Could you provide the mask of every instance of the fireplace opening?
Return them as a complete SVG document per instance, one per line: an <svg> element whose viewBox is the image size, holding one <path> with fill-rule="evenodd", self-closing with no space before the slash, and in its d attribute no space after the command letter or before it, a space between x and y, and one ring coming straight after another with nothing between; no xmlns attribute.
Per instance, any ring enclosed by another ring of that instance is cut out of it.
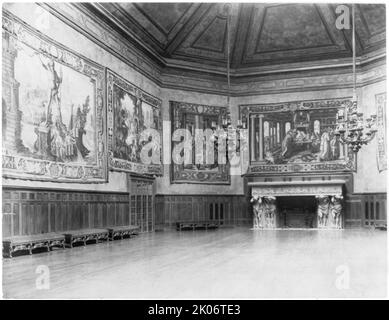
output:
<svg viewBox="0 0 389 320"><path fill-rule="evenodd" d="M277 197L277 205L278 217L277 226L281 228L317 228L316 201L315 196L285 196L283 197Z"/></svg>

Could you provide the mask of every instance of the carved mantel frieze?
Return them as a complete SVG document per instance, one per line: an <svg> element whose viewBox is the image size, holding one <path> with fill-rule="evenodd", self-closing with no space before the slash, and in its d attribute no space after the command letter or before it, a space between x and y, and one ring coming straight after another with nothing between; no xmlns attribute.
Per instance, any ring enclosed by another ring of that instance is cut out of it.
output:
<svg viewBox="0 0 389 320"><path fill-rule="evenodd" d="M343 180L333 180L329 181L308 181L302 182L298 181L287 183L283 181L275 182L252 182L248 183L248 187L252 187L252 196L306 196L329 195L342 194L342 187L346 182Z"/></svg>

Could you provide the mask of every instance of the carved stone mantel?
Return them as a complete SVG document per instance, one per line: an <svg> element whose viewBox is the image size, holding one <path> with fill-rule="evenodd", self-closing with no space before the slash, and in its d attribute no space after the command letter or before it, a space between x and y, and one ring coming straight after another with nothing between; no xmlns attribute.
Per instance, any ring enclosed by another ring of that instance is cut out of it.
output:
<svg viewBox="0 0 389 320"><path fill-rule="evenodd" d="M274 197L283 196L305 196L328 195L342 194L342 188L345 183L345 180L338 179L340 180L316 181L292 181L284 182L286 181L266 182L249 182L248 186L252 188L252 196L276 196Z"/></svg>
<svg viewBox="0 0 389 320"><path fill-rule="evenodd" d="M273 229L281 226L279 220L283 216L279 208L275 208L274 214L272 214L273 223L264 226L264 214L261 215L261 202L257 199L262 199L284 197L315 196L316 200L324 198L328 199L325 210L318 206L316 210L317 218L317 228L324 229L341 229L343 224L342 206L343 190L347 182L347 178L342 176L339 176L330 178L328 176L326 181L325 177L313 177L308 180L299 180L304 177L284 178L277 177L276 181L257 180L248 182L248 185L251 189L251 202L253 203L254 225L254 229L263 228L268 228Z"/></svg>

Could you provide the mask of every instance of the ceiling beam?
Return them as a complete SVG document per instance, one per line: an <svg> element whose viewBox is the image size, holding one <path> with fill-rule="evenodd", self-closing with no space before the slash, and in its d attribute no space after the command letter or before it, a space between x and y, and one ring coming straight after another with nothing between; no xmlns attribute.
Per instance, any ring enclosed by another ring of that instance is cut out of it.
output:
<svg viewBox="0 0 389 320"><path fill-rule="evenodd" d="M188 35L203 18L215 4L209 3L200 3L196 10L183 26L179 32L175 36L168 44L166 47L165 52L165 57L171 57L174 52L187 37Z"/></svg>

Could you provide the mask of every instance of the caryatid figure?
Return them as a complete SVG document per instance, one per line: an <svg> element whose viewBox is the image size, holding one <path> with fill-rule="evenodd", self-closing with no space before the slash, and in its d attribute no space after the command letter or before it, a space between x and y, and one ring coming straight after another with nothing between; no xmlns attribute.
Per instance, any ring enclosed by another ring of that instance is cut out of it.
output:
<svg viewBox="0 0 389 320"><path fill-rule="evenodd" d="M341 218L342 206L342 202L343 196L341 195L335 195L331 197L331 201L329 206L330 208L331 216L334 222L336 228L341 229Z"/></svg>
<svg viewBox="0 0 389 320"><path fill-rule="evenodd" d="M318 195L316 197L318 205L317 208L318 222L318 226L320 227L324 227L326 226L328 221L329 207L330 200L329 196L323 195Z"/></svg>
<svg viewBox="0 0 389 320"><path fill-rule="evenodd" d="M275 226L275 222L276 208L277 210L276 203L276 197L271 196L267 196L266 198L265 196L265 210L266 224L268 228L274 228Z"/></svg>
<svg viewBox="0 0 389 320"><path fill-rule="evenodd" d="M253 205L254 222L253 225L254 229L261 228L263 227L261 221L262 223L263 207L263 198L258 195L254 195L251 199L251 201L250 201Z"/></svg>

